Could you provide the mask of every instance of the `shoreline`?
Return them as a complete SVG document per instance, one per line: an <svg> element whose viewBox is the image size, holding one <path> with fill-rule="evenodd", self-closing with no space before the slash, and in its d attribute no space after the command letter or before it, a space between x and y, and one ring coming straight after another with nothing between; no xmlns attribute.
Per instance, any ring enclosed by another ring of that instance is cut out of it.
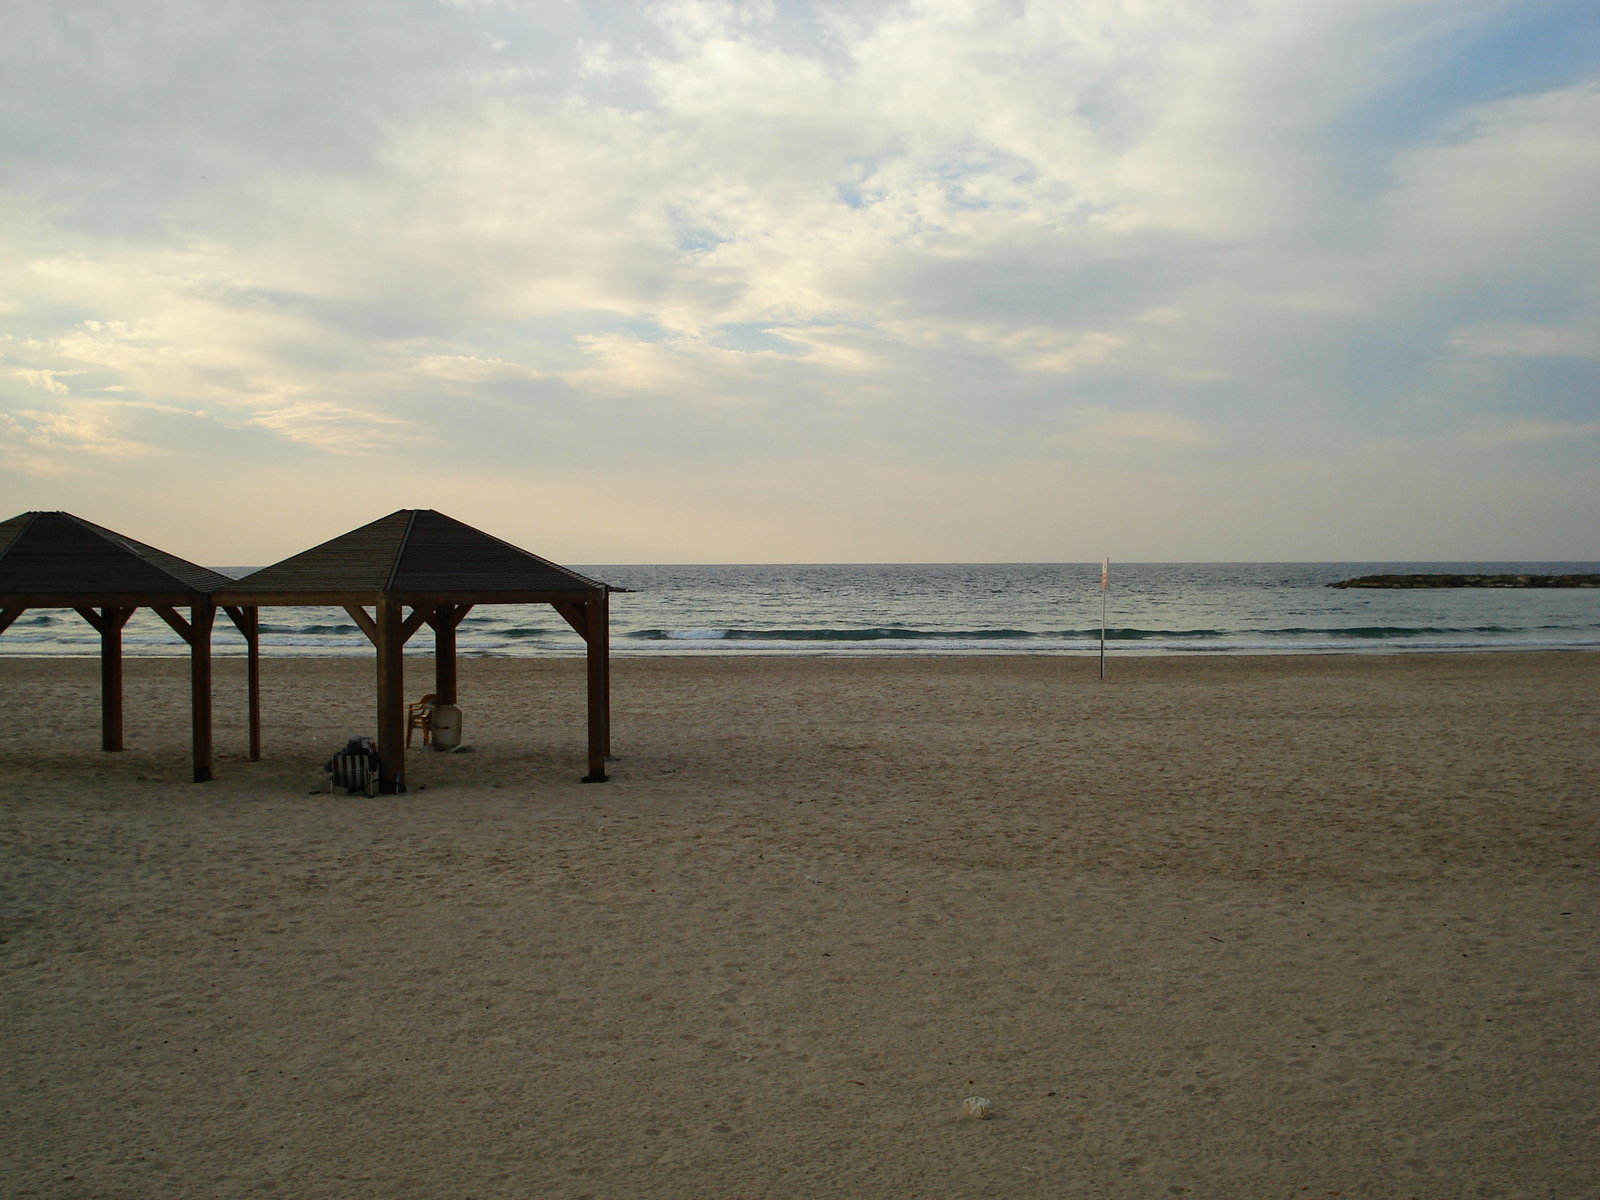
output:
<svg viewBox="0 0 1600 1200"><path fill-rule="evenodd" d="M1376 640L1372 643L1338 647L1274 648L1130 648L1127 644L1108 641L1108 659L1308 657L1390 655L1586 653L1600 652L1600 641L1571 644L1492 644L1419 646ZM1098 649L1053 650L993 649L909 649L901 652L879 649L730 650L688 649L675 651L634 649L613 640L610 652L614 659L784 659L823 658L900 660L922 658L1090 658L1098 660ZM585 652L581 645L571 649L543 646L537 653L509 654L464 650L457 652L461 660L539 661L546 659L583 659ZM349 653L336 651L283 653L263 644L262 659L280 661L358 660L371 657L372 651ZM11 651L0 641L0 660L64 661L100 659L98 649L88 653ZM136 645L123 645L124 659L188 661L188 653L145 653ZM246 649L242 643L213 646L213 660L244 659ZM407 661L432 659L432 650L407 647L404 656Z"/></svg>

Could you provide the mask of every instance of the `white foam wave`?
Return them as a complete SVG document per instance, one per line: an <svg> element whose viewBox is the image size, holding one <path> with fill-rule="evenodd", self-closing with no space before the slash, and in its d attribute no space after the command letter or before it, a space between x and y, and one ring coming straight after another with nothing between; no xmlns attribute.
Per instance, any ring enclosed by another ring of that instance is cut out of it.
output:
<svg viewBox="0 0 1600 1200"><path fill-rule="evenodd" d="M285 635L263 635L260 640L262 647L337 648L370 648L371 644L364 636L307 636Z"/></svg>

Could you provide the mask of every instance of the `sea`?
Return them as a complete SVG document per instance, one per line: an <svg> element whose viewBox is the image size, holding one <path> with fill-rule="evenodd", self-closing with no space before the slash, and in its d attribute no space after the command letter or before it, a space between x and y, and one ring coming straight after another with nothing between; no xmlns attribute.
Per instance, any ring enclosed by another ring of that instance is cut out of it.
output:
<svg viewBox="0 0 1600 1200"><path fill-rule="evenodd" d="M618 656L1098 655L1103 621L1107 653L1115 656L1383 653L1600 649L1600 589L1510 589L1338 590L1325 586L1335 580L1380 573L1545 574L1600 573L1595 562L1112 563L1104 592L1100 563L705 565L588 565L574 569L629 591L611 597L613 653ZM583 655L583 642L548 606L506 605L477 607L458 629L461 656L558 657ZM344 611L330 606L262 609L262 654L275 657L367 656L372 648ZM71 609L27 611L0 639L0 656L97 656L99 636ZM182 656L188 648L152 611L140 609L124 629L124 649L128 656ZM214 644L217 656L243 655L244 641L219 613ZM408 647L408 654L431 654L432 634L424 628ZM237 578L255 568L216 568Z"/></svg>

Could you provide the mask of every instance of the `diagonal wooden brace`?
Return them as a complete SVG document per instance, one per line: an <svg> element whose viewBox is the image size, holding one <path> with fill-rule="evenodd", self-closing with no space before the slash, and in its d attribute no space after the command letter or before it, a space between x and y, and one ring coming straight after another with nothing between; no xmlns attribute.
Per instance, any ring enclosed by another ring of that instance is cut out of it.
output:
<svg viewBox="0 0 1600 1200"><path fill-rule="evenodd" d="M551 607L588 643L590 635L588 604L581 602L553 602Z"/></svg>
<svg viewBox="0 0 1600 1200"><path fill-rule="evenodd" d="M408 642L411 638L424 623L428 622L434 610L429 607L414 608L401 625L400 634L402 643Z"/></svg>
<svg viewBox="0 0 1600 1200"><path fill-rule="evenodd" d="M378 627L372 616L362 607L346 605L344 610L363 633L376 647L378 640Z"/></svg>
<svg viewBox="0 0 1600 1200"><path fill-rule="evenodd" d="M194 642L194 632L190 623L177 613L175 609L169 606L153 605L152 609L187 643L193 646Z"/></svg>

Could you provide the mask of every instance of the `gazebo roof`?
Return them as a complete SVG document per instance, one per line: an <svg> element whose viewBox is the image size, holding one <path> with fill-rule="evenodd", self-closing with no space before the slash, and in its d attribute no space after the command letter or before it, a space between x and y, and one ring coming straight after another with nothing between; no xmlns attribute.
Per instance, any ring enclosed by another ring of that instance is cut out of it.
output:
<svg viewBox="0 0 1600 1200"><path fill-rule="evenodd" d="M434 510L403 509L230 583L228 590L258 596L281 593L335 595L363 594L470 594L488 599L492 595L544 593L586 593L606 585L539 557Z"/></svg>
<svg viewBox="0 0 1600 1200"><path fill-rule="evenodd" d="M163 596L162 603L209 592L234 582L227 577L63 511L30 511L0 523L0 597L14 602L24 600L32 606L47 605L51 597L63 604L112 602L108 597Z"/></svg>

